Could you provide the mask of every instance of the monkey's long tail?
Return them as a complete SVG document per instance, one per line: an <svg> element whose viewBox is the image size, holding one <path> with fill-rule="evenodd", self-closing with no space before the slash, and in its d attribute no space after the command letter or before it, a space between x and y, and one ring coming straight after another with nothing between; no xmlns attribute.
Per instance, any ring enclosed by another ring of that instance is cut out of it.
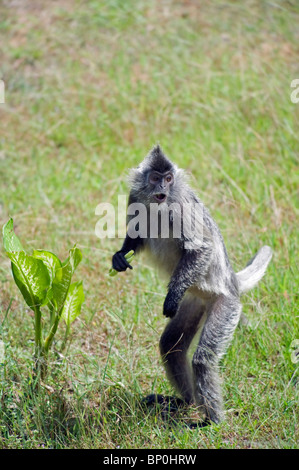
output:
<svg viewBox="0 0 299 470"><path fill-rule="evenodd" d="M272 257L272 249L268 246L263 246L249 262L244 269L236 274L239 285L240 294L251 289L258 283L265 273L267 267Z"/></svg>

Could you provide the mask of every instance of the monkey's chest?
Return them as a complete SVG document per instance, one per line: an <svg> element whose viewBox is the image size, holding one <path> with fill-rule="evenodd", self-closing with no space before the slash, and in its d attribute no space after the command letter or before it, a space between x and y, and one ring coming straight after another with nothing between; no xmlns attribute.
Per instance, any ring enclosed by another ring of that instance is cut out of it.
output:
<svg viewBox="0 0 299 470"><path fill-rule="evenodd" d="M160 238L149 238L146 243L148 251L153 259L154 263L163 269L169 274L173 272L179 261L180 257L180 251L177 243L174 239L170 238L166 239Z"/></svg>

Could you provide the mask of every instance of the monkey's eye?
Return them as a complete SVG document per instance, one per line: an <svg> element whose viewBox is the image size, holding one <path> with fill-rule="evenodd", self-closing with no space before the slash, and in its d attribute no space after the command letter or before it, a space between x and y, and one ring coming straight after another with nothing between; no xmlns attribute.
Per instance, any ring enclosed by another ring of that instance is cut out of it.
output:
<svg viewBox="0 0 299 470"><path fill-rule="evenodd" d="M167 183L168 181L168 183L172 182L173 178L171 174L170 174L168 175L167 175L165 179Z"/></svg>
<svg viewBox="0 0 299 470"><path fill-rule="evenodd" d="M160 178L159 177L158 175L154 174L153 173L150 177L150 182L155 184L156 183L158 182Z"/></svg>

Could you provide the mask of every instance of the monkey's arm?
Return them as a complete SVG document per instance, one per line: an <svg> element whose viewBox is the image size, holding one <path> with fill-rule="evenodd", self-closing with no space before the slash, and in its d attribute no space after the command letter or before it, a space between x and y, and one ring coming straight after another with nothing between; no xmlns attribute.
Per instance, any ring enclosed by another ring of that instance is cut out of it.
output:
<svg viewBox="0 0 299 470"><path fill-rule="evenodd" d="M164 301L163 314L167 317L173 318L178 309L180 301L181 301L187 289L196 283L206 273L210 263L212 247L209 243L198 250L184 250L180 260L170 280L168 287L168 293Z"/></svg>
<svg viewBox="0 0 299 470"><path fill-rule="evenodd" d="M133 269L126 259L125 256L129 251L133 250L135 253L141 249L143 245L143 241L140 237L134 238L136 239L130 238L127 234L122 247L121 250L115 253L112 258L112 265L115 270L119 272L124 271L128 268Z"/></svg>

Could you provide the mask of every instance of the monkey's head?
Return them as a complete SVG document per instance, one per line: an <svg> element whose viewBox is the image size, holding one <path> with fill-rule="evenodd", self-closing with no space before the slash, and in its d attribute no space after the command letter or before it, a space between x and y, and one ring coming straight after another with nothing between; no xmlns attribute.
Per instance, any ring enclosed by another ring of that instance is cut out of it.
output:
<svg viewBox="0 0 299 470"><path fill-rule="evenodd" d="M131 191L136 200L147 205L150 203L155 203L172 202L172 195L174 192L180 170L164 155L159 145L156 145L139 166L131 171L130 177L131 185Z"/></svg>

